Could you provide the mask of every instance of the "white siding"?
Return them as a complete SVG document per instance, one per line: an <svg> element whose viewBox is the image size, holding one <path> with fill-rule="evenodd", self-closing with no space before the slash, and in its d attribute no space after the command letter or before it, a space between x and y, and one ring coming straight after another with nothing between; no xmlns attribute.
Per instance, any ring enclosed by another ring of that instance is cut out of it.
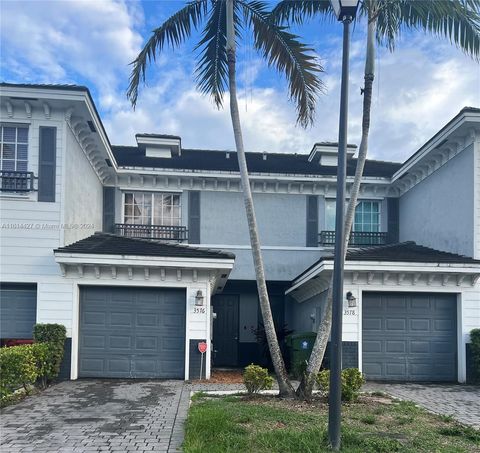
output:
<svg viewBox="0 0 480 453"><path fill-rule="evenodd" d="M65 184L65 214L64 221L65 225L64 236L65 246L89 236L95 232L102 230L103 194L102 184L81 148L71 130L67 128L66 140L67 144L66 150L66 160L65 165L67 177Z"/></svg>
<svg viewBox="0 0 480 453"><path fill-rule="evenodd" d="M16 110L13 118L9 119L2 109L2 122L24 123L29 125L28 169L38 176L39 130L40 126L57 127L56 142L56 158L57 162L55 202L37 202L37 192L33 192L26 196L13 196L9 194L1 194L0 199L0 221L2 226L0 238L0 281L7 282L35 282L43 276L59 275L59 269L53 258L53 250L61 244L61 237L62 233L59 227L62 220L61 210L64 151L64 133L65 123L63 119L63 113L59 111L52 111L51 118L46 120L43 111L36 107L32 111L32 117L28 119L24 110Z"/></svg>

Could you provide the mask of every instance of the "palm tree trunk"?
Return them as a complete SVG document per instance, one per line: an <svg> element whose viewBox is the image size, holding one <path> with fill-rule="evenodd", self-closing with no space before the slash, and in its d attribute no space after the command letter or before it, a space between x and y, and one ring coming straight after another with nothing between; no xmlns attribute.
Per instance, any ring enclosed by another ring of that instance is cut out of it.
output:
<svg viewBox="0 0 480 453"><path fill-rule="evenodd" d="M267 289L260 243L246 161L237 99L236 78L236 54L235 35L233 19L233 0L227 0L226 9L227 31L227 49L229 80L230 106L231 117L236 146L240 174L245 208L246 212L258 291L261 311L268 344L279 387L280 397L293 397L295 393L287 375L277 338L270 304Z"/></svg>
<svg viewBox="0 0 480 453"><path fill-rule="evenodd" d="M345 252L347 251L349 239L352 228L357 201L368 149L368 142L370 126L372 96L375 66L375 34L376 20L370 10L367 37L367 46L364 76L365 83L363 104L362 127L362 134L355 175L345 219L344 233L345 245ZM332 316L332 305L333 303L332 292L333 275L327 294L327 299L324 317L319 327L316 340L313 347L306 371L297 390L297 397L303 399L307 400L311 399L316 376L320 369L328 342L331 330Z"/></svg>

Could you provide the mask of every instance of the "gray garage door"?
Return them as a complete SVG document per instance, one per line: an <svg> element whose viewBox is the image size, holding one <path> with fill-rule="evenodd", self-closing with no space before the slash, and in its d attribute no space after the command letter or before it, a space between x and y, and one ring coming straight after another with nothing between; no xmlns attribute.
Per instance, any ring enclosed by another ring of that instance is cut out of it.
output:
<svg viewBox="0 0 480 453"><path fill-rule="evenodd" d="M185 334L185 313L186 295L184 290L170 289L101 287L82 287L80 302L79 377L147 378L184 378Z"/></svg>
<svg viewBox="0 0 480 453"><path fill-rule="evenodd" d="M396 293L363 293L363 370L368 379L394 381L456 381L457 377L456 305L456 296L450 294Z"/></svg>
<svg viewBox="0 0 480 453"><path fill-rule="evenodd" d="M33 327L36 321L36 304L37 297L35 285L2 284L0 287L0 337L4 339L31 339L33 334Z"/></svg>

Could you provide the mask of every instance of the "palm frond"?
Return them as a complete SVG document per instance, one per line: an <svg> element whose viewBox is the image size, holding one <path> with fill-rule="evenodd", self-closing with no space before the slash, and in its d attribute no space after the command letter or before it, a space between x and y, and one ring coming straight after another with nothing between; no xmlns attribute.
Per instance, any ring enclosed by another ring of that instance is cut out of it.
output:
<svg viewBox="0 0 480 453"><path fill-rule="evenodd" d="M306 20L318 15L322 17L329 18L333 20L337 20L330 5L330 0L304 0L298 1L286 0L282 0L274 8L271 13L273 19L278 23L286 23L301 24L305 22Z"/></svg>
<svg viewBox="0 0 480 453"><path fill-rule="evenodd" d="M409 0L383 0L378 20L380 25L377 30L377 39L381 42L385 42L390 49L394 48L396 38L400 35L401 31L407 29L422 30L435 36L445 37L468 55L479 61L480 54L480 0L425 0L421 1ZM388 29L396 29L396 34L391 33ZM399 22L394 23L391 18L397 16L394 20Z"/></svg>
<svg viewBox="0 0 480 453"><path fill-rule="evenodd" d="M222 0L211 0L212 4L212 9L208 20L204 28L201 41L196 45L195 50L201 49L195 73L198 89L204 94L210 95L219 109L223 104L223 97L228 85L228 69L226 47L226 3ZM240 21L238 13L238 8L234 8L234 21L236 25L237 36L240 29Z"/></svg>
<svg viewBox="0 0 480 453"><path fill-rule="evenodd" d="M290 97L296 105L297 113L297 122L306 127L313 123L315 111L317 95L324 90L324 86L317 74L324 71L313 54L313 50L300 42L297 36L286 31L285 27L276 24L268 13L266 3L261 1L236 0L242 8L247 19L252 25L255 48L262 54L270 67L274 67L280 72L285 74L289 87Z"/></svg>
<svg viewBox="0 0 480 453"><path fill-rule="evenodd" d="M207 12L208 0L196 0L190 2L183 8L175 13L158 28L154 30L152 35L142 50L137 57L131 64L133 67L127 92L127 96L135 108L138 97L139 86L141 82L145 82L146 70L147 65L156 59L157 54L161 52L166 45L170 45L173 49L184 42L199 25Z"/></svg>

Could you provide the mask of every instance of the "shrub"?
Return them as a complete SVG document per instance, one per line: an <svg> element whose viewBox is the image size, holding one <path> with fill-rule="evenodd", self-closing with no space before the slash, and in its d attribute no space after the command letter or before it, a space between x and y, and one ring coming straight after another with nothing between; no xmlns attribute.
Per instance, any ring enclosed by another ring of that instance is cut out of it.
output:
<svg viewBox="0 0 480 453"><path fill-rule="evenodd" d="M360 389L365 382L365 379L361 372L356 368L349 368L342 370L341 378L342 390L342 401L355 401L359 395ZM321 391L327 396L329 392L330 370L324 370L317 374L317 383Z"/></svg>
<svg viewBox="0 0 480 453"><path fill-rule="evenodd" d="M245 368L243 377L244 383L246 387L249 394L257 393L261 390L267 389L271 389L273 385L273 378L268 374L268 370L257 365L251 364Z"/></svg>
<svg viewBox="0 0 480 453"><path fill-rule="evenodd" d="M58 324L35 324L33 334L34 340L38 343L49 343L48 360L48 367L45 368L45 373L41 375L44 377L43 385L45 385L58 376L64 353L64 345L66 338L66 331L65 326ZM47 354L47 351L43 351L44 354Z"/></svg>
<svg viewBox="0 0 480 453"><path fill-rule="evenodd" d="M471 343L470 347L472 352L473 364L474 380L480 383L480 328L475 329L471 330L470 335Z"/></svg>
<svg viewBox="0 0 480 453"><path fill-rule="evenodd" d="M0 349L0 397L7 397L22 386L28 394L30 384L33 385L36 381L38 376L36 362L33 350L33 345L23 345Z"/></svg>

